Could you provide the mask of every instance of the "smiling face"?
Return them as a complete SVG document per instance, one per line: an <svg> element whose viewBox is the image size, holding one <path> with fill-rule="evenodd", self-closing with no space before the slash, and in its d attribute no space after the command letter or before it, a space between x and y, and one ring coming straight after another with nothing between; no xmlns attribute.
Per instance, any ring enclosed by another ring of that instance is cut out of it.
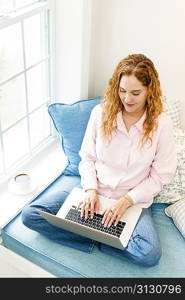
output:
<svg viewBox="0 0 185 300"><path fill-rule="evenodd" d="M124 106L125 110L126 113L134 116L144 112L145 111L147 95L147 87L142 84L134 75L123 75L120 80L119 89L118 93L121 101Z"/></svg>

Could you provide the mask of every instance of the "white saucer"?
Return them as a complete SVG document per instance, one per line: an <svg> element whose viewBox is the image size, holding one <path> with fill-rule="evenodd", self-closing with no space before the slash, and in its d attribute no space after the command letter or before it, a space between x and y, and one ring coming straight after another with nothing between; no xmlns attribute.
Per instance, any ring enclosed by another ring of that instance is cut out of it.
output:
<svg viewBox="0 0 185 300"><path fill-rule="evenodd" d="M37 184L32 180L30 184L26 189L22 189L15 181L13 177L9 182L8 185L9 190L14 194L19 195L25 195L35 192L37 188Z"/></svg>

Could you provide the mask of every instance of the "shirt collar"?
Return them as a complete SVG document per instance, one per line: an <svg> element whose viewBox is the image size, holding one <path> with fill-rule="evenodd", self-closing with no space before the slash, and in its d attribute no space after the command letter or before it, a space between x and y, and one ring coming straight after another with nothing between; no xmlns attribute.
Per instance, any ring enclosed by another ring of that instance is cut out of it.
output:
<svg viewBox="0 0 185 300"><path fill-rule="evenodd" d="M133 126L137 127L141 132L143 129L143 125L146 118L146 109L141 117ZM125 126L122 116L122 111L120 111L117 115L117 127L118 129L123 131L124 128L125 130Z"/></svg>

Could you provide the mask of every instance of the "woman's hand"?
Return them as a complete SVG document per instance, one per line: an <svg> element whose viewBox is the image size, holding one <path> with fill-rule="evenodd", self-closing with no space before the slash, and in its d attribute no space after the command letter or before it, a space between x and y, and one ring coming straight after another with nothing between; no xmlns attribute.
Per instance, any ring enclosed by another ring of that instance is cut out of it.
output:
<svg viewBox="0 0 185 300"><path fill-rule="evenodd" d="M113 221L115 226L116 226L120 220L122 216L127 209L129 207L134 204L133 203L132 199L128 196L124 196L126 197L122 197L119 199L111 206L104 212L104 215L102 221L102 225L103 223L106 228L106 226L110 227L113 223Z"/></svg>
<svg viewBox="0 0 185 300"><path fill-rule="evenodd" d="M98 212L99 208L99 200L97 190L93 190L93 189L91 190L87 190L86 193L85 198L79 204L77 208L78 210L81 206L81 217L85 216L85 219L87 219L89 215L89 209L90 211L90 215L92 219L94 215L94 212Z"/></svg>

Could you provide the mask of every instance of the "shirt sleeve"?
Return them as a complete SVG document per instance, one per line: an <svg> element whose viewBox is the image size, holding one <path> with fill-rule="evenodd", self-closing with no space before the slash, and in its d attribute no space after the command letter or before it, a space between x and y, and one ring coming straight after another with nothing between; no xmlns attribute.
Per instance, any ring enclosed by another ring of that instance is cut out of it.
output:
<svg viewBox="0 0 185 300"><path fill-rule="evenodd" d="M147 178L141 181L138 185L128 192L128 194L132 199L135 204L143 204L143 207L148 207L152 204L154 196L156 196L163 189L163 185L170 183L174 176L176 171L177 165L177 157L176 148L174 140L172 122L170 118L166 116L165 122L164 122L160 132L156 153L155 157L151 166L150 172Z"/></svg>
<svg viewBox="0 0 185 300"><path fill-rule="evenodd" d="M93 109L90 116L89 120L83 140L79 154L81 158L81 160L79 164L79 172L81 176L81 184L83 189L85 190L92 189L96 189L98 188L97 183L97 179L96 172L95 163L97 159L96 152L96 139L97 129L96 131L97 125L97 116L99 105L96 105Z"/></svg>

